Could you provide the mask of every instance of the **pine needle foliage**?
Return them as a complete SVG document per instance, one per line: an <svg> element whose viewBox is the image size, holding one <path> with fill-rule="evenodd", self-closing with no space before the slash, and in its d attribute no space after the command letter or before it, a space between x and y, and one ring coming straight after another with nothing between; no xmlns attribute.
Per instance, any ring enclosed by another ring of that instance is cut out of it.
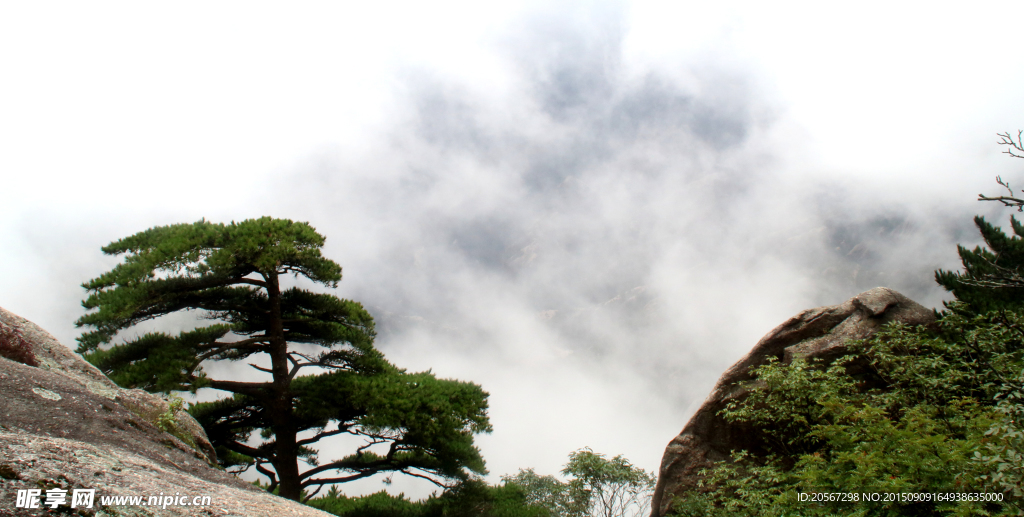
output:
<svg viewBox="0 0 1024 517"><path fill-rule="evenodd" d="M995 227L978 215L974 220L988 248L975 247L972 251L958 244L958 252L964 267L964 271L935 271L935 277L937 282L974 312L978 314L1001 308L1024 309L1024 234L1024 226L1011 215L1010 219L1013 235L1008 235L999 227Z"/></svg>
<svg viewBox="0 0 1024 517"><path fill-rule="evenodd" d="M374 346L374 320L361 304L329 294L281 285L285 276L301 277L328 288L336 288L343 275L340 266L320 254L325 238L307 223L265 217L227 224L204 221L151 228L103 247L103 253L125 257L121 264L83 285L89 295L82 304L89 312L76 322L87 329L79 338L78 351L121 386L163 392L214 389L232 393L230 397L193 406L190 411L205 428L224 467L242 470L252 466L270 479L269 489L291 499L300 499L305 490L358 479L384 472L403 472L448 487L487 471L472 436L491 430L487 414L487 394L476 384L435 378L431 373L409 373L390 364ZM140 323L187 310L214 323L174 334L160 331L114 340ZM344 434L362 437L366 442L346 457L321 462L313 445L322 439ZM261 381L210 378L204 367L216 361L247 361ZM251 444L257 434L263 441Z"/></svg>

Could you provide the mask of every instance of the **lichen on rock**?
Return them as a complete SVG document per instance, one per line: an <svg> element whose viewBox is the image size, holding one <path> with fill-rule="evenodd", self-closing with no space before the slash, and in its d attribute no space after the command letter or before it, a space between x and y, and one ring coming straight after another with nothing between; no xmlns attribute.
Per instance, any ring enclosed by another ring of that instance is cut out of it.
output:
<svg viewBox="0 0 1024 517"><path fill-rule="evenodd" d="M38 368L0 357L0 515L44 515L43 510L13 509L18 490L48 487L96 489L96 494L117 496L175 494L194 496L210 495L213 505L199 510L188 507L112 506L92 509L94 517L135 515L140 516L200 515L276 517L282 515L305 517L330 515L313 508L272 495L213 466L216 456L202 427L181 407L173 407L166 398L140 390L122 389L35 324L0 308L0 325L19 330L39 362ZM174 420L169 433L159 426L162 421Z"/></svg>

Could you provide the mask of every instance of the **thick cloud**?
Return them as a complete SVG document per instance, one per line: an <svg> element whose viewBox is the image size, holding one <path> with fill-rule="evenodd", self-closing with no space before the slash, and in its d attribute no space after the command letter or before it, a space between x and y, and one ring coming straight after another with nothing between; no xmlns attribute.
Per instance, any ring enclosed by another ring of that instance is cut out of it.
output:
<svg viewBox="0 0 1024 517"><path fill-rule="evenodd" d="M628 457L648 469L656 469L663 448L722 371L770 329L802 309L840 302L873 286L888 285L932 307L944 298L932 279L933 269L955 267L955 242L973 242L969 216L928 201L891 202L871 195L879 183L845 184L822 174L811 178L786 173L787 157L773 147L785 141L774 132L779 109L758 87L759 78L725 63L679 62L691 79L686 84L661 68L626 72L622 52L624 32L614 19L597 14L580 22L545 18L526 21L499 53L504 69L512 71L501 93L483 90L473 83L413 69L404 75L398 120L374 148L325 152L321 161L276 186L284 214L311 221L328 239L327 252L347 268L342 292L369 305L382 330L379 345L398 365L477 382L492 393L493 436L480 439L493 474L505 474L523 466L554 474L570 451L583 446Z"/></svg>

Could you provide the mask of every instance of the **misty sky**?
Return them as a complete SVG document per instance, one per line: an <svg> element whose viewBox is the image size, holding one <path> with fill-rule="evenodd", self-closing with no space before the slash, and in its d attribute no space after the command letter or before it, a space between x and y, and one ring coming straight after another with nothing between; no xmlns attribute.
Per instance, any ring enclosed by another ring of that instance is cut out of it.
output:
<svg viewBox="0 0 1024 517"><path fill-rule="evenodd" d="M0 306L38 323L74 349L83 283L114 266L118 259L101 255L100 246L153 226L206 220L225 222L267 215L309 222L328 239L323 253L345 268L338 295L363 302L379 322L378 346L397 366L479 383L489 392L494 433L477 438L494 481L523 467L554 475L572 451L587 446L656 471L663 451L723 371L772 328L804 309L835 304L876 286L888 286L931 308L950 297L933 282L934 269L957 269L956 244L981 244L971 218L979 213L1006 229L1012 210L976 201L978 194L1000 195L995 176L1024 187L1024 162L1003 155L995 133L1024 129L1024 64L1017 56L1022 4L940 10L935 4L730 4L728 11L698 2L520 2L303 3L300 7L248 2L150 4L13 2L0 7L0 236ZM390 490L420 496L430 488L397 480ZM352 493L380 490L380 478L349 488Z"/></svg>

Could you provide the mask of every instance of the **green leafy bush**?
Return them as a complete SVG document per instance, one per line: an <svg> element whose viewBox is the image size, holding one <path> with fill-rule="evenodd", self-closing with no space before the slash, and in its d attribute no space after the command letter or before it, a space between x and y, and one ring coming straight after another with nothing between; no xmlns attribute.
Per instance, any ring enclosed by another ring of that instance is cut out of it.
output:
<svg viewBox="0 0 1024 517"><path fill-rule="evenodd" d="M690 494L674 506L677 515L866 515L1017 515L1022 513L1024 434L1018 422L1024 414L1023 374L1024 315L1003 310L976 315L955 301L933 329L891 324L869 340L853 344L852 353L829 364L810 364L798 359L787 365L774 361L755 369L756 386L747 397L731 403L721 412L728 421L760 429L758 451L734 451L733 459L705 472L704 492ZM901 500L863 501L862 494L932 494L949 493L1001 493L1003 502ZM855 493L858 500L815 503L799 499L811 493Z"/></svg>

